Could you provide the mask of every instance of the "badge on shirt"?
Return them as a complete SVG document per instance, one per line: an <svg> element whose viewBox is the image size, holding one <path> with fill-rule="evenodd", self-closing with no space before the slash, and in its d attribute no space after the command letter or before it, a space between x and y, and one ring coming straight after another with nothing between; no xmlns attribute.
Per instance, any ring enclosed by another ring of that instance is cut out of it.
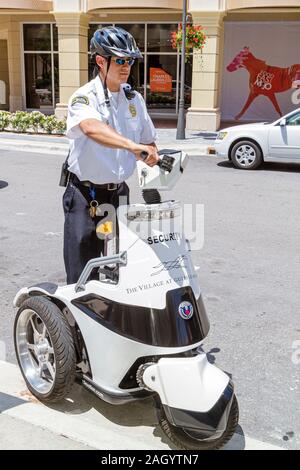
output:
<svg viewBox="0 0 300 470"><path fill-rule="evenodd" d="M71 104L73 107L76 104L80 103L81 104L89 105L89 98L86 96L81 95L79 96L75 96L72 101Z"/></svg>
<svg viewBox="0 0 300 470"><path fill-rule="evenodd" d="M133 118L137 116L137 111L135 105L131 104L130 106L129 104L129 110L131 114L131 115Z"/></svg>

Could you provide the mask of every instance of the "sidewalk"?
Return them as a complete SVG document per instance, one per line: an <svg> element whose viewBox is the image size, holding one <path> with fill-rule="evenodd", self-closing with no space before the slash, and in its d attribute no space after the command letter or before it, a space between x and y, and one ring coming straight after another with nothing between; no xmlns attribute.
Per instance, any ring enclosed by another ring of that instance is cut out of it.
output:
<svg viewBox="0 0 300 470"><path fill-rule="evenodd" d="M139 450L175 450L162 433L158 426L151 399L120 406L115 406L107 404L95 397L79 385L75 385L70 397L60 404L46 406L37 401L27 390L18 367L0 360L0 449L58 449ZM225 449L230 450L275 450L280 448L248 438L241 434L236 434Z"/></svg>
<svg viewBox="0 0 300 470"><path fill-rule="evenodd" d="M5 150L27 151L30 152L42 153L46 152L52 154L66 155L69 147L69 142L67 138L63 136L58 136L35 134L37 135L24 134L20 134L9 132L0 132L0 149ZM208 147L212 146L214 142L214 134L195 131L190 132L186 131L186 140L176 140L176 129L157 129L158 140L157 141L159 149L168 148L173 148L186 151L190 155L195 155L199 156L208 154Z"/></svg>

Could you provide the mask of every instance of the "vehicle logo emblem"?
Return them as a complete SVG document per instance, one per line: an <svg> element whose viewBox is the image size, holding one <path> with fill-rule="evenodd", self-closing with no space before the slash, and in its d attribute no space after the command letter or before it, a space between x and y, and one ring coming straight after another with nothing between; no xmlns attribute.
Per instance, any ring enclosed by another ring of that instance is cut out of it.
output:
<svg viewBox="0 0 300 470"><path fill-rule="evenodd" d="M180 316L185 320L186 320L190 319L193 315L193 305L189 302L185 301L180 304L178 310Z"/></svg>

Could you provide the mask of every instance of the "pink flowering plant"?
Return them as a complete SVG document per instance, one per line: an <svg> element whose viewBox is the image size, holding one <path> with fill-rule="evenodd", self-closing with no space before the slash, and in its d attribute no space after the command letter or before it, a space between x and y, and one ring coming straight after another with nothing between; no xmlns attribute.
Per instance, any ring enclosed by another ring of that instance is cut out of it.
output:
<svg viewBox="0 0 300 470"><path fill-rule="evenodd" d="M203 29L202 25L195 25L187 24L186 29L186 48L188 55L192 49L200 50L202 52L203 48L206 43L206 36ZM181 50L182 45L183 33L182 24L180 24L178 30L171 33L171 40L172 48Z"/></svg>

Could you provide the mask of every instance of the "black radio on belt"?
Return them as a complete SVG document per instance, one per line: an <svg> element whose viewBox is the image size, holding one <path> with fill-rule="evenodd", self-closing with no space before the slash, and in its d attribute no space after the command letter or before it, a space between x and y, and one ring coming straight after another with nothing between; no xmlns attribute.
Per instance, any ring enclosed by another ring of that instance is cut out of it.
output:
<svg viewBox="0 0 300 470"><path fill-rule="evenodd" d="M60 178L59 182L59 186L64 187L66 187L68 182L69 173L68 166L68 159L70 152L69 152L66 159L62 165Z"/></svg>

